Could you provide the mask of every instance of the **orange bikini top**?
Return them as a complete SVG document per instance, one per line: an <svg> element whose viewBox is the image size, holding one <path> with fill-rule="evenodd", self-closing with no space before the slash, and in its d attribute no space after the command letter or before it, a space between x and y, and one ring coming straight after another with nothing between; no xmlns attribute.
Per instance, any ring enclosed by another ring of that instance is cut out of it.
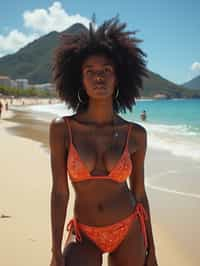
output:
<svg viewBox="0 0 200 266"><path fill-rule="evenodd" d="M127 137L124 149L119 159L116 163L115 165L108 175L91 175L89 171L82 160L81 159L77 150L73 144L72 139L72 134L70 125L69 121L67 117L63 117L68 127L70 142L68 154L67 165L67 170L69 174L70 178L72 182L78 182L87 180L100 179L107 179L112 180L119 183L123 182L128 178L131 173L132 169L132 162L130 157L130 153L128 151L128 142L131 130L132 125L130 123L128 129Z"/></svg>

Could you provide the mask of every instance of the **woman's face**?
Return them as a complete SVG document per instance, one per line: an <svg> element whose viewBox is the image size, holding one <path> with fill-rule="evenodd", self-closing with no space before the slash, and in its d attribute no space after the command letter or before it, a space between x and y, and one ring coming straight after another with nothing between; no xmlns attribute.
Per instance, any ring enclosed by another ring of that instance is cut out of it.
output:
<svg viewBox="0 0 200 266"><path fill-rule="evenodd" d="M104 55L91 55L83 62L82 69L82 81L84 89L85 89L88 96L94 99L99 99L112 98L117 82L116 77L115 69L112 60Z"/></svg>

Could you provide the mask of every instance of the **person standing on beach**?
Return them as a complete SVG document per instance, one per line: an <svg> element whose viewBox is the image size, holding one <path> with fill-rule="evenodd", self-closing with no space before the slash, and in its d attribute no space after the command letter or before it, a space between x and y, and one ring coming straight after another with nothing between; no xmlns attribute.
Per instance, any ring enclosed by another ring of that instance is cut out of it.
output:
<svg viewBox="0 0 200 266"><path fill-rule="evenodd" d="M3 104L0 100L0 119L2 115L3 105Z"/></svg>
<svg viewBox="0 0 200 266"><path fill-rule="evenodd" d="M125 120L118 114L122 111L131 110L142 84L142 78L147 75L146 65L144 59L145 55L137 45L139 40L135 38L135 32L125 32L126 24L120 23L118 19L114 18L105 22L95 30L94 23L90 24L89 31L73 34L64 35L61 44L56 50L54 67L54 78L60 99L65 101L74 111L73 115L55 119L50 123L49 135L52 177L51 205L52 257L49 266L102 266L102 254L108 252L108 266L158 266L152 230L150 210L144 183L144 162L146 150L147 136L145 128L138 124ZM75 192L74 213L74 218L69 221L67 228L69 235L62 251L62 241L69 197L68 176L71 181ZM129 177L130 187L126 184Z"/></svg>
<svg viewBox="0 0 200 266"><path fill-rule="evenodd" d="M8 102L6 100L5 106L5 110L8 111Z"/></svg>

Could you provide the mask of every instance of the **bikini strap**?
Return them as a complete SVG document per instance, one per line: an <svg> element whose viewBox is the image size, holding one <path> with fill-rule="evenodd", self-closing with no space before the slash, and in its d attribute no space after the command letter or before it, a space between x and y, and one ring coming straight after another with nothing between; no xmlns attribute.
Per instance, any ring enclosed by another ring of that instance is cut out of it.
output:
<svg viewBox="0 0 200 266"><path fill-rule="evenodd" d="M66 116L64 117L63 118L67 125L69 135L70 143L72 143L72 133L71 128L68 117Z"/></svg>
<svg viewBox="0 0 200 266"><path fill-rule="evenodd" d="M129 124L128 129L127 137L126 142L126 147L128 145L130 134L131 134L132 124Z"/></svg>

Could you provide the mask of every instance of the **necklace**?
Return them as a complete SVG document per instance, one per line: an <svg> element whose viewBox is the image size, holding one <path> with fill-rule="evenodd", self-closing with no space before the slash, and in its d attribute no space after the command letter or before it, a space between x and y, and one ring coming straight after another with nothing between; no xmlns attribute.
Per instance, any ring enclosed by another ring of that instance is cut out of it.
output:
<svg viewBox="0 0 200 266"><path fill-rule="evenodd" d="M114 118L114 114L113 116L112 122L113 130L113 137L116 138L119 136L119 135L115 127Z"/></svg>
<svg viewBox="0 0 200 266"><path fill-rule="evenodd" d="M118 132L116 131L115 130L113 135L115 138L118 137Z"/></svg>

